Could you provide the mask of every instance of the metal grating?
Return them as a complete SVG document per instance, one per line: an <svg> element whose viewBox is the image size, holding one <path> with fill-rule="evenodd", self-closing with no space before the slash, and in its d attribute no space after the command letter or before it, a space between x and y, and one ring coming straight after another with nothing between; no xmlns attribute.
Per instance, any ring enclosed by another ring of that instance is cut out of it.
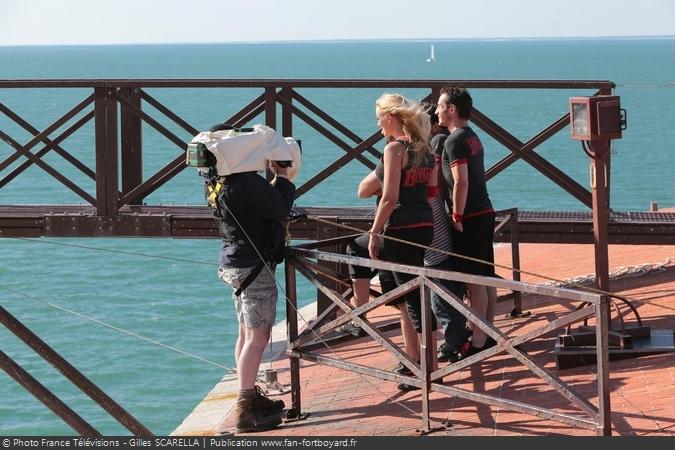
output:
<svg viewBox="0 0 675 450"><path fill-rule="evenodd" d="M302 207L301 210L305 212L308 216L321 217L336 217L340 220L359 219L374 219L375 213L375 208L371 207Z"/></svg>
<svg viewBox="0 0 675 450"><path fill-rule="evenodd" d="M592 212L588 211L520 211L518 216L520 221L547 222L592 222ZM675 223L675 213L669 212L610 212L609 223L620 223L624 224L635 223L671 224Z"/></svg>
<svg viewBox="0 0 675 450"><path fill-rule="evenodd" d="M592 222L592 211L518 211L518 220L532 222ZM311 216L324 217L337 217L341 220L356 219L370 219L374 218L375 209L370 207L302 207L301 209ZM671 212L612 212L609 219L611 223L619 223L628 224L632 223L675 224L675 213Z"/></svg>

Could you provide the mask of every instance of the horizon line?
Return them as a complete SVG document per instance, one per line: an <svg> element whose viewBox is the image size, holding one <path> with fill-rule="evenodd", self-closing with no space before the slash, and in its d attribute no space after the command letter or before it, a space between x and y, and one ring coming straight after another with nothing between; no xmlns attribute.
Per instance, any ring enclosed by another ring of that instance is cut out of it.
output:
<svg viewBox="0 0 675 450"><path fill-rule="evenodd" d="M75 47L98 46L151 46L174 45L256 45L265 44L271 45L280 44L315 44L338 43L393 43L414 42L425 43L448 42L485 41L564 41L585 40L640 40L675 39L675 35L618 35L596 36L561 36L557 37L551 36L525 37L474 37L452 38L354 38L334 39L262 40L240 41L211 41L189 42L182 41L162 42L140 42L94 43L85 43L21 44L10 44L0 43L0 47Z"/></svg>

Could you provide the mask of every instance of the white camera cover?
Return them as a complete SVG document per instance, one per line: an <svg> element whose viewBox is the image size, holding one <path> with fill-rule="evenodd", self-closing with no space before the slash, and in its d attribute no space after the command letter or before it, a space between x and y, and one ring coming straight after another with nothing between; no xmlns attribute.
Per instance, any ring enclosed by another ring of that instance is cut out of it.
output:
<svg viewBox="0 0 675 450"><path fill-rule="evenodd" d="M288 170L288 178L293 181L299 173L301 165L301 154L299 145L294 138L284 136L267 126L258 124L253 126L253 131L247 132L241 132L234 130L226 130L211 132L201 132L192 139L191 143L203 143L206 147L216 158L216 167L218 175L224 176L236 173L265 170L269 165L270 161L292 161L292 166Z"/></svg>

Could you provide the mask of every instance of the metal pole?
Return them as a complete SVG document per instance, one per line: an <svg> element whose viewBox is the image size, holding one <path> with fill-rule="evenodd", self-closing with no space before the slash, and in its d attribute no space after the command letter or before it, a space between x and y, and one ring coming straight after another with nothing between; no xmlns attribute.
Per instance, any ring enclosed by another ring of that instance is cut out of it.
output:
<svg viewBox="0 0 675 450"><path fill-rule="evenodd" d="M595 306L595 314L597 322L596 329L596 347L597 369L598 401L598 426L595 433L604 436L611 436L611 417L609 364L608 341L609 322L605 319L609 316L609 298L606 296L601 296L601 304Z"/></svg>
<svg viewBox="0 0 675 450"><path fill-rule="evenodd" d="M125 195L141 184L143 182L142 169L142 120L140 116L134 113L125 102L120 102L120 121L122 185L122 194ZM139 110L141 110L141 97L140 88L135 87L120 88L120 95L124 97ZM138 197L129 204L143 205L143 197Z"/></svg>
<svg viewBox="0 0 675 450"><path fill-rule="evenodd" d="M520 272L519 238L518 237L518 211L516 210L512 215L512 219L510 227L511 246L512 256L512 265L513 269L512 274L514 281L521 281ZM522 314L522 293L519 291L514 291L514 306L512 314L514 316L518 316Z"/></svg>
<svg viewBox="0 0 675 450"><path fill-rule="evenodd" d="M107 188L105 173L106 173L106 88L102 87L95 87L95 139L96 161L95 166L96 178L96 207L98 216L108 216L106 196Z"/></svg>
<svg viewBox="0 0 675 450"><path fill-rule="evenodd" d="M105 171L106 193L107 211L109 217L117 217L118 207L117 203L119 199L118 190L119 185L118 178L118 125L117 127L118 119L116 89L110 86L106 91L106 154Z"/></svg>
<svg viewBox="0 0 675 450"><path fill-rule="evenodd" d="M282 126L282 135L286 137L293 137L293 114L291 109L286 104L282 104ZM290 87L286 87L281 90L280 95L281 97L291 104L293 100L292 95L292 90Z"/></svg>
<svg viewBox="0 0 675 450"><path fill-rule="evenodd" d="M265 118L265 124L271 128L276 130L276 126L277 122L276 117L276 87L266 87L264 92ZM268 181L272 180L274 177L274 175L269 168L266 171L266 177Z"/></svg>
<svg viewBox="0 0 675 450"><path fill-rule="evenodd" d="M609 149L610 141L591 141L591 177L593 216L593 230L595 253L596 288L609 292L608 232L609 202L608 194L609 190L608 178L610 153ZM606 309L606 315L607 324L611 328L609 308Z"/></svg>
<svg viewBox="0 0 675 450"><path fill-rule="evenodd" d="M425 432L431 430L429 405L430 383L430 374L433 369L433 361L432 348L435 351L431 334L431 326L433 319L431 313L430 290L426 284L422 283L420 286L420 293L422 324L422 333L420 345L420 357L422 378L422 398L423 428Z"/></svg>
<svg viewBox="0 0 675 450"><path fill-rule="evenodd" d="M288 256L285 261L285 286L287 298L286 312L287 326L287 348L290 348L291 343L297 339L298 335L297 300L296 277L295 267L292 261L292 257ZM288 413L288 418L299 418L301 415L301 399L300 376L300 358L289 355L291 382L291 408Z"/></svg>

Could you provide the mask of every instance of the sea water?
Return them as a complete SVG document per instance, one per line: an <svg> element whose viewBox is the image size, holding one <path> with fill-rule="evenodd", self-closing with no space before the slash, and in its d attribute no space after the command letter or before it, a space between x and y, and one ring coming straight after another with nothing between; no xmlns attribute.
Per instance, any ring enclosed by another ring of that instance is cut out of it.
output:
<svg viewBox="0 0 675 450"><path fill-rule="evenodd" d="M169 434L234 364L233 352L237 326L229 291L216 279L218 240L126 239L47 239L0 239L0 303L155 433ZM434 42L436 63L426 63L431 42L354 42L212 45L0 47L0 79L214 78L411 79L471 80L475 79L610 80L617 84L616 92L628 114L628 128L612 148L612 209L645 211L651 202L674 207L675 126L671 110L675 100L675 38L651 39L499 40ZM524 142L565 113L570 95L593 95L592 91L517 90L473 89L474 105ZM527 210L582 210L586 208L523 161L518 161L488 184L495 208L516 207ZM206 128L232 114L261 93L255 89L150 89L145 90L200 130ZM3 327L0 331L0 348L104 434L125 434L125 430ZM72 430L3 372L0 376L0 435L73 434ZM0 89L0 101L41 131L90 94L90 89ZM298 91L364 138L375 131L374 102L383 89L307 89ZM0 189L0 204L85 204L84 200L35 165ZM369 206L372 202L356 199L356 185L368 170L353 161L297 201L300 206ZM587 188L588 160L577 141L571 141L566 129L538 148L538 152ZM294 136L303 140L304 162L300 184L341 155L340 150L295 118ZM193 170L186 170L144 200L148 204L202 204L201 181ZM148 177L182 151L144 124L143 128L144 172ZM91 122L61 144L89 167L94 168L93 126ZM53 151L42 158L95 196L94 182L71 167ZM479 131L485 145L487 165L494 164L510 152ZM24 144L33 137L0 114L0 130ZM300 282L300 305L314 301L314 290ZM401 89L402 94L419 99L429 94L427 89ZM0 162L15 152L8 144L0 141ZM20 159L0 173L0 180L24 161ZM166 120L164 124L185 139L190 138ZM280 301L277 318L284 318L284 304Z"/></svg>

